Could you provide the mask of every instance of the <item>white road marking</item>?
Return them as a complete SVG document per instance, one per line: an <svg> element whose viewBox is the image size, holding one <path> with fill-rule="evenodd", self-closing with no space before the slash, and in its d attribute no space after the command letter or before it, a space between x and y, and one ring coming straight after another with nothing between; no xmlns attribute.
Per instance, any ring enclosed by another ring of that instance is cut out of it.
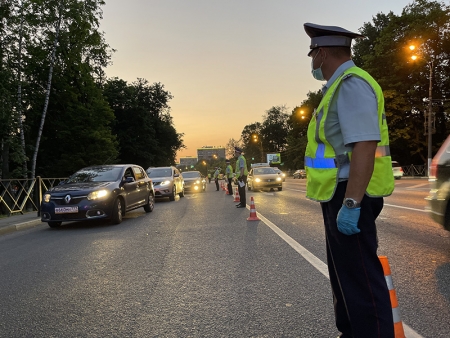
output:
<svg viewBox="0 0 450 338"><path fill-rule="evenodd" d="M279 228L273 223L263 216L257 211L257 215L261 220L264 223L270 228L305 259L328 279L329 279L329 275L327 265L288 235ZM424 338L410 327L403 322L403 326L406 338ZM250 209L249 205L246 209ZM420 211L422 211L418 209L412 209Z"/></svg>
<svg viewBox="0 0 450 338"><path fill-rule="evenodd" d="M423 212L427 213L429 212L428 210L413 208L401 206L390 204L384 204L384 206L389 206L391 207L404 209L409 210Z"/></svg>

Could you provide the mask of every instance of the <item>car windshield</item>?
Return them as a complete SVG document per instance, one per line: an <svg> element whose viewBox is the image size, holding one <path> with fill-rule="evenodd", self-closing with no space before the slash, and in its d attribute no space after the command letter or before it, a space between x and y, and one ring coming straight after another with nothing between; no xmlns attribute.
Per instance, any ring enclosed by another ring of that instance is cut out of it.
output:
<svg viewBox="0 0 450 338"><path fill-rule="evenodd" d="M163 177L168 177L172 176L172 170L169 168L155 168L157 169L153 169L147 170L147 173L150 178Z"/></svg>
<svg viewBox="0 0 450 338"><path fill-rule="evenodd" d="M200 178L200 174L197 172L183 172L183 177L186 178Z"/></svg>
<svg viewBox="0 0 450 338"><path fill-rule="evenodd" d="M68 178L68 180L64 183L68 184L72 183L89 182L108 182L117 181L121 175L122 169L121 167L101 167L99 168L95 168L83 169L77 172Z"/></svg>
<svg viewBox="0 0 450 338"><path fill-rule="evenodd" d="M276 173L274 169L272 168L257 168L259 169L254 169L254 174L257 175L270 174L274 174Z"/></svg>

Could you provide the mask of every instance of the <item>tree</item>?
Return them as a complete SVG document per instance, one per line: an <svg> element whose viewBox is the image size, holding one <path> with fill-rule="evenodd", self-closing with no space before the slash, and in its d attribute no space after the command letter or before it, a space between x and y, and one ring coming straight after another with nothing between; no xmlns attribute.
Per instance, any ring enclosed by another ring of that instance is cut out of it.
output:
<svg viewBox="0 0 450 338"><path fill-rule="evenodd" d="M287 136L289 132L290 128L288 121L289 117L288 110L285 106L274 106L266 111L261 127L262 145L266 152L276 152L274 153L282 152L286 149L287 143Z"/></svg>
<svg viewBox="0 0 450 338"><path fill-rule="evenodd" d="M435 1L417 0L405 7L401 16L378 14L374 19L372 24L366 23L360 31L368 39L357 41L354 48L355 62L368 71L380 84L384 92L386 116L389 124L391 147L391 156L403 163L418 163L422 164L426 162L426 153L427 139L424 135L424 115L427 111L430 67L431 56L435 61L435 77L433 85L433 98L444 99L449 97L449 89L448 85L449 73L448 65L450 40L449 29L449 7ZM437 119L438 124L442 127L434 137L434 152L448 134L449 126L448 116L442 112L438 112ZM411 54L407 48L411 42L419 42L422 49L422 57L419 62L413 63L410 59Z"/></svg>
<svg viewBox="0 0 450 338"><path fill-rule="evenodd" d="M304 167L304 158L307 141L307 135L308 125L313 115L314 110L319 104L323 96L320 90L316 92L309 92L307 95L307 99L302 102L299 107L294 108L289 118L288 123L290 126L287 138L287 146L286 151L282 154L282 158L287 168L295 170Z"/></svg>
<svg viewBox="0 0 450 338"><path fill-rule="evenodd" d="M119 156L121 163L136 163L146 168L150 166L160 166L171 165L175 163L176 152L184 146L182 142L182 134L177 133L174 127L168 103L172 98L170 92L166 91L161 83L156 83L149 85L147 80L139 79L128 86L126 81L116 78L107 80L104 86L104 93L115 114L115 119L113 130L119 142L120 148Z"/></svg>

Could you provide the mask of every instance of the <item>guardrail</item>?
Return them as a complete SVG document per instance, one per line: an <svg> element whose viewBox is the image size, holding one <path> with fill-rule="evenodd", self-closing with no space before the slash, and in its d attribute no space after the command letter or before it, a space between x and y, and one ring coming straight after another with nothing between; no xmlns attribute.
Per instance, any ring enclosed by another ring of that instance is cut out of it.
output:
<svg viewBox="0 0 450 338"><path fill-rule="evenodd" d="M54 186L67 179L68 178L45 178L37 177L34 179L6 179L0 180L0 215L5 215L10 216L17 213L25 214L23 212L37 211L39 217L40 210L39 206L40 206L44 192Z"/></svg>

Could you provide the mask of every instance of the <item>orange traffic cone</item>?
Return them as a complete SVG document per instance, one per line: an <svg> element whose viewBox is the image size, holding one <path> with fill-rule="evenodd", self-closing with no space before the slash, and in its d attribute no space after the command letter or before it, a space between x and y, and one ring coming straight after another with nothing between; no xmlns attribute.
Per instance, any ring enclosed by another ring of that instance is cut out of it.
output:
<svg viewBox="0 0 450 338"><path fill-rule="evenodd" d="M226 186L224 182L222 182L222 190L225 191L226 190Z"/></svg>
<svg viewBox="0 0 450 338"><path fill-rule="evenodd" d="M246 219L249 221L257 221L261 220L257 217L255 206L253 197L251 197L250 212L250 216Z"/></svg>
<svg viewBox="0 0 450 338"><path fill-rule="evenodd" d="M240 198L237 186L235 189L234 201L232 202L240 202Z"/></svg>
<svg viewBox="0 0 450 338"><path fill-rule="evenodd" d="M393 317L395 338L406 338L404 331L403 326L401 319L399 307L395 289L394 288L389 264L387 256L378 256L383 268L384 275L386 280L389 291Z"/></svg>

